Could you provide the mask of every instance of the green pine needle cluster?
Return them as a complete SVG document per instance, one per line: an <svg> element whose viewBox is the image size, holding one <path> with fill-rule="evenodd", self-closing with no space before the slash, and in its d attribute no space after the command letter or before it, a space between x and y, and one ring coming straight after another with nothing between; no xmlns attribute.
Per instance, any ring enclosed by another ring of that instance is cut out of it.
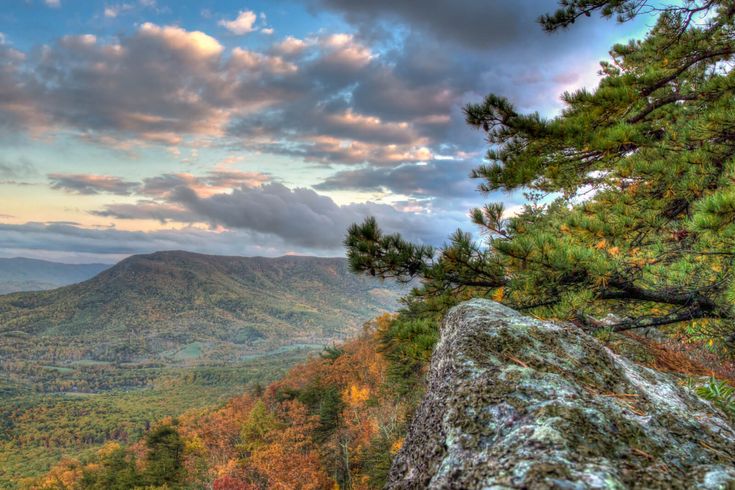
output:
<svg viewBox="0 0 735 490"><path fill-rule="evenodd" d="M543 26L550 30L567 27L577 19L595 13L625 21L642 13L658 13L657 22L644 39L612 46L609 60L602 63L599 87L563 94L564 110L555 118L519 113L509 100L495 94L465 108L467 123L485 134L489 147L484 164L473 170L481 191L525 191L530 198L522 211L509 214L500 203L491 203L469 214L482 233L479 240L458 230L441 249L407 243L399 234L384 235L373 218L350 228L346 241L351 269L379 277L418 278L422 283L406 301L434 303L437 309L450 297L486 295L541 316L575 320L592 329L603 326L597 319L613 312L620 321L607 327L614 331L669 325L706 328L711 339L723 346L735 343L735 185L735 71L731 69L735 53L735 5L726 0L689 0L667 4L642 0L564 0L558 12L540 18Z"/></svg>

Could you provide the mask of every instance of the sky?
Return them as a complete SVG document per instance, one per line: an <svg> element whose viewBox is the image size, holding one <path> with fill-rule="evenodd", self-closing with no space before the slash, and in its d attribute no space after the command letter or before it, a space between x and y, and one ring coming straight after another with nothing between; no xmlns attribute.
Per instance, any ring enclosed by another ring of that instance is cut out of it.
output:
<svg viewBox="0 0 735 490"><path fill-rule="evenodd" d="M591 17L562 32L545 34L535 20L556 7L555 0L263 0L259 1L201 0L1 0L0 21L0 257L21 256L71 262L114 262L132 254L177 249L216 254L276 256L287 254L343 256L342 240L348 225L374 215L385 232L399 232L412 241L438 245L456 228L472 231L467 211L488 201L503 201L511 212L523 204L520 194L479 194L468 172L483 162L486 146L482 134L464 123L462 108L492 92L507 97L521 111L552 117L561 110L561 93L596 85L598 67L613 44L644 35L650 18L622 25Z"/></svg>

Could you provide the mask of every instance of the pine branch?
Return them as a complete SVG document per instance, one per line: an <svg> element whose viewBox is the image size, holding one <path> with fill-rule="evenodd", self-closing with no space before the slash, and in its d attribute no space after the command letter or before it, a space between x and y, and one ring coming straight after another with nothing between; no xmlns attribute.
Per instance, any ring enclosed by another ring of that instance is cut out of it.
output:
<svg viewBox="0 0 735 490"><path fill-rule="evenodd" d="M576 319L585 330L607 329L617 332L646 328L658 327L672 324L700 319L724 319L733 320L732 316L726 316L707 312L700 308L696 307L686 308L666 315L658 316L643 316L635 318L629 318L612 324L598 320L582 312L577 312Z"/></svg>

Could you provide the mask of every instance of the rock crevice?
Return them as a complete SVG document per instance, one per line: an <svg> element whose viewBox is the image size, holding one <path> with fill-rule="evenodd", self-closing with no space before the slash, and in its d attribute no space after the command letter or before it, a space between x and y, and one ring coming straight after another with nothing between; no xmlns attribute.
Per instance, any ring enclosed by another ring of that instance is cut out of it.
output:
<svg viewBox="0 0 735 490"><path fill-rule="evenodd" d="M450 310L443 323L440 340L433 354L429 372L427 392L417 412L403 446L394 460L387 488L392 489L603 489L735 489L735 429L722 413L681 384L677 377L646 368L613 353L592 337L571 325L539 321L488 300L471 300Z"/></svg>

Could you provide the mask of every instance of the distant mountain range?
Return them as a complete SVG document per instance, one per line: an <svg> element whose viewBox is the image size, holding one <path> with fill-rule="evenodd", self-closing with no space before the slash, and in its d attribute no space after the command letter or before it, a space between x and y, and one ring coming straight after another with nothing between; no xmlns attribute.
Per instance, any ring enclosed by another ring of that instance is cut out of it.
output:
<svg viewBox="0 0 735 490"><path fill-rule="evenodd" d="M213 256L176 251L133 256L83 282L48 291L17 293L0 296L0 358L21 358L58 364L83 360L114 362L138 362L149 360L168 362L204 362L240 360L255 353L293 346L328 343L353 335L362 323L382 312L394 310L403 289L394 285L351 274L345 259L290 256L278 258L256 258Z"/></svg>
<svg viewBox="0 0 735 490"><path fill-rule="evenodd" d="M68 264L25 258L0 258L0 294L22 291L31 291L46 290L81 282L91 278L111 266L107 264Z"/></svg>

